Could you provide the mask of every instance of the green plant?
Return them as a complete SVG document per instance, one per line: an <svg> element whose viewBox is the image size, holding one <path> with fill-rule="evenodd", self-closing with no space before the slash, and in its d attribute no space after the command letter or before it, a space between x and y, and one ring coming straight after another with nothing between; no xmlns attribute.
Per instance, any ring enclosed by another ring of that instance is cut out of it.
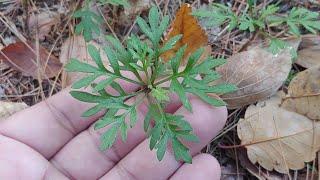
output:
<svg viewBox="0 0 320 180"><path fill-rule="evenodd" d="M171 142L174 154L176 159L191 163L191 158L188 148L180 141L196 141L199 139L193 134L191 125L185 120L183 116L171 114L164 111L164 107L169 100L168 98L169 94L176 94L179 98L186 109L192 112L192 107L188 99L187 94L189 93L197 96L204 101L214 106L225 106L224 102L209 95L209 93L222 94L234 91L236 87L229 84L225 84L211 83L221 77L212 69L226 62L224 59L214 59L210 57L202 62L198 61L203 52L203 49L199 49L190 56L185 67L180 67L186 45L179 49L174 57L167 62L164 61L160 58L163 53L173 48L182 35L175 36L166 43L162 45L161 38L169 23L169 16L164 16L160 22L159 11L154 7L149 11L148 22L138 16L137 22L142 32L146 35L150 42L141 41L137 36L133 35L126 40L126 46L123 46L120 41L111 36L105 37L111 45L103 48L110 62L110 69L104 66L100 56L100 51L93 46L89 45L88 50L90 55L97 65L95 66L90 65L73 58L66 66L66 71L87 73L87 76L73 84L72 88L77 89L87 87L91 88L91 93L78 90L71 91L71 95L78 100L94 104L96 105L83 113L83 117L89 117L101 111L106 111L105 115L95 123L94 129L99 129L107 126L111 127L101 136L101 149L105 150L111 147L115 140L119 131L123 141L127 140L127 129L135 125L137 120L137 107L146 99L149 104L149 108L144 120L144 129L150 138L150 149L156 149L158 160L163 158L168 143ZM116 80L120 79L137 85L141 88L135 92L127 93ZM117 95L112 95L105 91L106 88L111 88L117 91ZM135 75L135 78L129 78L123 75L125 71L130 72ZM135 99L134 103L128 103L127 99ZM164 85L170 83L170 87ZM96 83L98 77L100 81ZM130 120L128 123L125 118ZM200 76L204 77L199 79Z"/></svg>
<svg viewBox="0 0 320 180"><path fill-rule="evenodd" d="M80 19L80 22L76 25L75 32L77 35L82 34L86 42L88 42L92 40L95 33L98 37L100 34L100 25L103 21L102 17L98 14L90 9L93 3L97 4L96 1L90 0L86 0L83 7L79 9L74 13L73 17L76 18ZM128 8L129 4L126 0L98 0L98 4L101 5L99 6L109 4L117 6L121 5Z"/></svg>
<svg viewBox="0 0 320 180"><path fill-rule="evenodd" d="M229 31L236 29L236 28L243 31L247 31L261 34L270 39L270 51L275 54L281 50L290 46L287 43L269 34L266 27L275 27L280 26L285 28L282 29L288 29L288 32L298 37L302 28L312 33L316 34L320 29L319 13L310 11L304 8L292 8L288 14L277 14L279 8L276 4L272 4L265 7L261 9L258 9L254 0L248 1L248 6L243 12L238 15L231 10L231 8L222 4L214 3L212 5L212 9L204 10L206 9L200 9L192 14L200 18L208 18L209 20L208 26L214 25L219 26L226 25Z"/></svg>

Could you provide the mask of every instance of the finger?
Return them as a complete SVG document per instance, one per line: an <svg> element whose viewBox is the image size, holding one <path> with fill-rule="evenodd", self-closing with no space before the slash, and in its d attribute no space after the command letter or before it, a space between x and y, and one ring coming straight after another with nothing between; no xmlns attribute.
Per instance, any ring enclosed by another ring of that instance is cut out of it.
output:
<svg viewBox="0 0 320 180"><path fill-rule="evenodd" d="M155 152L149 151L149 140L144 140L105 175L102 179L124 179L128 178L137 179L157 179L166 179L172 175L179 167L182 164L175 160L174 156L171 150L167 150L166 154L161 162L159 163L155 155ZM227 116L227 112L225 107L215 108L205 103L198 99L195 98L190 100L193 107L193 113L191 113L182 107L175 114L180 114L185 116L186 120L188 120L194 129L194 133L199 137L200 141L199 143L187 143L190 150L193 155L200 151L222 128L226 120Z"/></svg>
<svg viewBox="0 0 320 180"><path fill-rule="evenodd" d="M8 180L19 179L57 179L61 180L68 179L64 175L55 169L44 157L34 150L26 145L11 138L0 135L0 179Z"/></svg>
<svg viewBox="0 0 320 180"><path fill-rule="evenodd" d="M212 156L208 154L200 154L195 156L192 160L192 164L188 164L186 163L181 166L173 175L170 179L171 180L193 180L197 179L200 180L208 179L213 180L219 180L221 175L221 171L220 166L217 160Z"/></svg>
<svg viewBox="0 0 320 180"><path fill-rule="evenodd" d="M117 138L116 142L114 144L110 149L105 152L101 152L99 148L100 144L100 137L102 133L106 131L109 127L96 131L92 127L85 131L81 133L73 139L67 144L53 157L51 161L56 167L62 171L71 178L82 179L95 179L100 177L108 171L120 160L136 146L143 141L146 137L145 133L143 129L143 121L148 109L148 102L144 101L137 109L138 120L136 125L128 130L128 138L126 142L122 142L121 138ZM175 112L181 105L180 101L176 95L170 95L170 102L167 107L168 112ZM130 99L128 103L133 103L135 98Z"/></svg>
<svg viewBox="0 0 320 180"><path fill-rule="evenodd" d="M92 104L80 102L69 95L69 88L40 103L16 114L10 117L6 120L0 122L0 134L10 137L26 144L38 151L46 158L50 158L64 145L77 134L87 128L92 123L100 116L95 116L88 118L82 118L81 114L86 110L92 106ZM135 84L119 81L119 82L126 91L131 92L139 88Z"/></svg>
<svg viewBox="0 0 320 180"><path fill-rule="evenodd" d="M146 112L147 104L141 104L137 110L137 115L138 119L136 125L132 128L128 129L128 138L126 142L124 142L118 137L115 142L111 148L104 152L99 149L101 142L100 138L102 133L106 131L109 127L104 128L97 131L92 126L87 130L82 132L68 143L51 159L52 164L56 167L67 176L72 179L96 179L100 177L113 167L117 162L129 152L138 144L143 141L146 137L145 133L143 129L143 122ZM130 120L128 116L126 120ZM133 99L129 100L133 102Z"/></svg>

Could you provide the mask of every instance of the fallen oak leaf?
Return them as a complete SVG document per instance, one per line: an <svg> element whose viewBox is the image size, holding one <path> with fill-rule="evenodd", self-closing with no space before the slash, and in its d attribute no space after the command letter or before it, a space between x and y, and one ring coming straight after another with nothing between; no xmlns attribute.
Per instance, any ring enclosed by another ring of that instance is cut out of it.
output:
<svg viewBox="0 0 320 180"><path fill-rule="evenodd" d="M306 70L299 73L297 75L290 83L288 89L288 93L286 97L284 97L281 107L282 107L290 111L296 112L300 114L304 115L310 119L316 120L320 120L320 65L319 65Z"/></svg>
<svg viewBox="0 0 320 180"><path fill-rule="evenodd" d="M246 110L245 117L238 122L237 129L238 136L241 140L241 145L246 147L249 160L253 163L259 163L264 168L270 171L273 169L281 173L288 173L289 169L296 170L301 169L305 166L305 162L309 162L315 159L316 153L320 148L320 126L319 122L315 122L302 115L279 107L281 100L280 96L273 96L271 99L260 102L256 105L252 105Z"/></svg>
<svg viewBox="0 0 320 180"><path fill-rule="evenodd" d="M205 32L201 27L198 22L196 18L191 15L192 9L189 4L183 4L178 11L174 20L171 25L169 32L165 37L164 44L169 40L175 36L182 34L182 38L177 42L174 48L166 52L161 56L165 61L169 61L182 46L187 45L187 47L184 55L182 64L185 65L188 58L193 52L202 47L205 47L206 54L211 53L211 47L207 46L208 42L208 38ZM202 60L206 59L202 56Z"/></svg>
<svg viewBox="0 0 320 180"><path fill-rule="evenodd" d="M282 50L278 55L274 55L263 47L259 47L241 52L230 57L227 61L227 63L217 68L217 72L222 76L221 80L227 83L233 84L238 87L238 91L221 96L221 97L227 104L229 109L233 109L242 107L270 97L275 94L285 81L291 69L292 63L290 50L289 48ZM292 47L296 47L300 40L296 40Z"/></svg>
<svg viewBox="0 0 320 180"><path fill-rule="evenodd" d="M304 35L306 36L302 36L302 40L301 42L300 49L297 54L298 54L297 61L296 59L295 63L301 66L306 68L310 68L315 66L320 65L320 36L318 35Z"/></svg>
<svg viewBox="0 0 320 180"><path fill-rule="evenodd" d="M4 48L0 51L0 59L14 69L21 72L27 76L31 76L36 79L41 78L41 79L50 78L58 76L62 68L62 63L54 56L49 54L49 52L43 47L39 44L39 52L36 52L36 45L28 40L26 43L22 42L17 42L9 45ZM39 62L37 62L37 53L39 53Z"/></svg>

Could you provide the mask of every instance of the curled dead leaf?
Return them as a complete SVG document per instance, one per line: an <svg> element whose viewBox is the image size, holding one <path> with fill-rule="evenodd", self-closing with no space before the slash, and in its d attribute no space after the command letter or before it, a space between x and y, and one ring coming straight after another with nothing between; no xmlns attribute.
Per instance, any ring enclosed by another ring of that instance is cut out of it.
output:
<svg viewBox="0 0 320 180"><path fill-rule="evenodd" d="M173 37L177 35L182 34L183 35L181 39L177 42L175 47L172 49L166 52L162 55L162 58L166 61L170 60L175 54L182 46L187 45L187 48L184 55L184 59L183 64L185 64L188 56L189 56L196 50L204 46L206 50L210 55L211 51L211 47L207 46L208 42L208 38L205 32L201 27L198 22L196 18L191 15L192 11L191 5L187 4L183 4L176 14L176 16L174 20L171 25L169 32L165 38L165 42L164 43L166 42Z"/></svg>
<svg viewBox="0 0 320 180"><path fill-rule="evenodd" d="M310 68L315 66L320 65L320 36L318 35L308 35L302 37L302 41L300 46L300 50L298 51L298 55L297 59L295 63L299 64L301 66L306 68Z"/></svg>
<svg viewBox="0 0 320 180"><path fill-rule="evenodd" d="M278 96L273 96L271 99L261 102L256 105L252 105L246 110L245 117L238 122L237 131L238 135L241 140L241 144L246 147L248 156L252 163L259 163L261 166L270 171L273 169L281 173L288 173L289 169L296 170L301 169L305 166L305 162L309 162L315 159L316 153L320 148L320 126L319 122L314 122L306 117L297 113L278 107L282 99Z"/></svg>
<svg viewBox="0 0 320 180"><path fill-rule="evenodd" d="M0 120L4 119L10 116L15 113L20 111L28 107L25 103L20 103L8 102L0 101Z"/></svg>
<svg viewBox="0 0 320 180"><path fill-rule="evenodd" d="M222 96L222 99L228 104L228 108L232 109L237 108L254 103L260 100L266 99L276 93L277 91L282 85L286 79L290 71L292 63L291 58L290 50L288 49L284 50L278 54L274 55L270 52L265 49L259 47L233 55L227 61L227 63L217 68L217 72L222 76L222 81L236 85L239 89L233 93L230 93ZM297 44L301 41L296 41Z"/></svg>
<svg viewBox="0 0 320 180"><path fill-rule="evenodd" d="M85 61L85 62L95 66L95 63L90 56L87 50L87 45L89 44L85 42L83 36L71 36L64 42L61 48L60 60L64 65L68 63L71 58L75 58L81 61ZM62 74L62 87L64 88L70 85L74 82L84 77L87 74L85 74L78 72L69 72L63 71ZM105 53L101 53L102 61L107 65L109 61ZM89 43L99 49L101 46L93 41L89 42Z"/></svg>
<svg viewBox="0 0 320 180"><path fill-rule="evenodd" d="M288 95L285 97L281 106L286 109L304 115L309 118L315 120L320 120L320 65L319 65L299 73L291 82L288 88Z"/></svg>
<svg viewBox="0 0 320 180"><path fill-rule="evenodd" d="M62 68L62 64L56 57L51 54L43 47L39 44L39 52L36 51L36 45L31 42L17 42L12 44L11 44L4 48L0 52L0 59L16 70L19 71L28 76L31 76L37 79L42 79L56 77L60 72ZM37 63L37 54L39 54L39 60Z"/></svg>

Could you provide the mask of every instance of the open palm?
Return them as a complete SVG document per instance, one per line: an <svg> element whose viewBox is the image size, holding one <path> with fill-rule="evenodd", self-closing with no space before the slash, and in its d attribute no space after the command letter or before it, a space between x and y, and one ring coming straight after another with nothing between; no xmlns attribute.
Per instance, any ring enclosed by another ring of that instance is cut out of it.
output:
<svg viewBox="0 0 320 180"><path fill-rule="evenodd" d="M195 97L191 97L190 101L193 107L193 113L188 112L174 97L166 110L170 112L184 115L194 128L194 132L199 138L201 142L187 144L193 156L193 164L183 164L176 161L169 148L163 160L158 163L155 153L149 150L149 143L142 126L144 116L147 110L147 104L142 104L138 111L138 122L136 126L129 130L127 142L122 142L121 138L116 140L112 148L104 152L99 150L100 138L101 131L94 131L91 125L100 117L92 117L84 120L80 114L90 107L90 104L80 102L74 99L69 94L67 89L36 105L14 115L0 123L0 179L26 179L30 180L45 179L61 180L66 179L137 179L184 179L220 179L220 167L214 156L198 153L222 128L227 116L226 108L213 108ZM136 88L126 84L125 90L133 92Z"/></svg>

